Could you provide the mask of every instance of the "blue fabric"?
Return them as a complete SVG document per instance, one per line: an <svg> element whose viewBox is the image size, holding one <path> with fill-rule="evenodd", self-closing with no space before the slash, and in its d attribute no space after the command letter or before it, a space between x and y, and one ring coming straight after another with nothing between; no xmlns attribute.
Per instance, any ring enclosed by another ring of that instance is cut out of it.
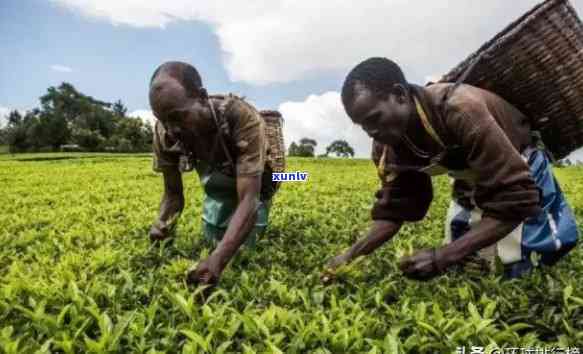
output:
<svg viewBox="0 0 583 354"><path fill-rule="evenodd" d="M451 238L452 242L458 239L464 235L464 234L470 230L470 225L471 211L463 207L460 212L455 215L452 219L449 226L451 231Z"/></svg>
<svg viewBox="0 0 583 354"><path fill-rule="evenodd" d="M542 192L542 212L536 217L527 219L524 223L522 241L523 259L529 258L531 253L535 252L541 255L541 263L549 265L553 264L569 251L577 244L578 232L574 216L552 172L550 160L545 152L537 149L531 153L528 161L533 179Z"/></svg>

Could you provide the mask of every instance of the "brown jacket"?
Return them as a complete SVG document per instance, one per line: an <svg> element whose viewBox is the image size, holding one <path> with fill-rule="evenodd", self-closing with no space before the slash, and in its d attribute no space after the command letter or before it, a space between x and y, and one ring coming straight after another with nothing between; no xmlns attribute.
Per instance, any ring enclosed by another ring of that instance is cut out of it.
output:
<svg viewBox="0 0 583 354"><path fill-rule="evenodd" d="M504 220L521 220L539 213L539 191L530 175L529 166L521 155L522 151L532 144L529 121L522 113L502 98L488 91L468 85L460 85L446 97L453 84L435 84L424 88L413 86L413 92L421 104L431 125L444 145L445 151L431 136L418 119L409 123L407 134L414 147L404 143L387 147L384 162L385 167L381 188L376 195L377 199L371 212L374 220L418 221L424 217L432 200L432 188L429 174L417 171L420 167L427 166L438 158L439 164L451 171L466 171L465 178L456 178L453 195L462 205L469 206L469 199L484 211L484 215ZM378 142L373 142L373 161L379 166L383 148ZM415 147L419 148L414 154Z"/></svg>

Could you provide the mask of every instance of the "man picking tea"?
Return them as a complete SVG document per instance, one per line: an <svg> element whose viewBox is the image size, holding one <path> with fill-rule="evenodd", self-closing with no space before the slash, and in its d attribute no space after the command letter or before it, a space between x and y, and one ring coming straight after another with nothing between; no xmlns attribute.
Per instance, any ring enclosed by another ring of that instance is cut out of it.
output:
<svg viewBox="0 0 583 354"><path fill-rule="evenodd" d="M156 118L154 138L154 170L163 173L164 189L158 219L151 228L150 239L157 242L170 238L184 206L182 173L196 168L205 195L202 213L203 234L208 238L220 241L208 258L200 262L197 268L188 273L187 281L192 283L216 284L222 272L243 243L247 240L252 243L258 235L263 233L267 225L269 209L278 184L271 181L271 171L275 162L271 155L279 146L271 146L266 135L266 124L258 111L242 99L233 95L219 96L209 96L196 69L191 65L180 62L167 62L158 67L151 78L149 96L151 106Z"/></svg>
<svg viewBox="0 0 583 354"><path fill-rule="evenodd" d="M503 263L505 277L517 277L531 270L535 262L551 266L571 250L577 242L578 232L573 215L553 174L549 158L533 136L528 118L502 98L493 93L473 86L442 83L422 87L409 83L398 65L387 58L371 58L359 64L348 74L342 89L343 105L351 120L373 138L373 159L378 170L382 185L372 210L372 225L367 236L355 243L350 249L329 261L327 269L332 270L360 256L369 254L397 234L403 223L419 221L425 217L433 197L431 176L447 173L453 178L453 195L445 227L445 242L443 246L419 251L413 255L401 259L400 268L407 277L424 280L440 275L456 264L462 264L471 258L486 259L489 265L496 257Z"/></svg>

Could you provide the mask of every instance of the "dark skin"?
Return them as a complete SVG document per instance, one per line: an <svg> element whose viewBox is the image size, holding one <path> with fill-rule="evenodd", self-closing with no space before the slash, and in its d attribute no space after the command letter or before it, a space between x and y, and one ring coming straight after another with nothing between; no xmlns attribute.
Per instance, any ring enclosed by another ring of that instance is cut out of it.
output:
<svg viewBox="0 0 583 354"><path fill-rule="evenodd" d="M198 159L210 162L211 156L208 148L214 140L214 136L217 132L208 102L208 97L206 90L202 89L196 92L186 92L174 78L161 76L153 82L150 94L150 101L155 115L162 123L170 136L174 140L181 141L185 149L195 154ZM261 176L237 176L236 182L239 202L222 240L208 258L200 262L195 270L191 271L187 276L187 282L192 284L211 285L217 284L221 274L240 247L245 241L255 222L261 187ZM159 219L162 223L183 210L184 202L181 173L177 170L164 171L164 183L165 189L160 208ZM164 231L154 225L149 236L154 240L169 237Z"/></svg>
<svg viewBox="0 0 583 354"><path fill-rule="evenodd" d="M211 159L210 152L208 146L212 144L217 130L212 117L210 108L208 104L208 95L205 89L203 88L196 92L188 92L174 79L162 75L153 82L150 92L150 101L154 114L163 125L172 140L181 141L187 151L193 152L199 159L207 161Z"/></svg>
<svg viewBox="0 0 583 354"><path fill-rule="evenodd" d="M461 263L467 257L485 247L489 246L502 239L519 225L521 221L504 221L489 217L484 217L477 225L469 230L464 236L453 242L447 245L437 249L423 250L409 257L403 257L400 261L399 267L410 278L421 280L428 280L442 273L450 266Z"/></svg>
<svg viewBox="0 0 583 354"><path fill-rule="evenodd" d="M206 260L200 262L196 269L188 274L187 279L189 283L194 283L214 285L218 282L220 275L224 269L240 247L245 241L255 222L258 203L258 198L261 186L260 178L256 177L237 177L237 190L239 198L239 203L222 240Z"/></svg>
<svg viewBox="0 0 583 354"><path fill-rule="evenodd" d="M382 220L384 221L374 221L367 236L359 240L349 249L345 252L331 259L328 263L328 267L335 268L343 264L345 264L361 256L370 254L371 253L393 237L399 230L402 224L402 223Z"/></svg>
<svg viewBox="0 0 583 354"><path fill-rule="evenodd" d="M398 84L394 86L393 93L381 95L372 92L361 85L357 84L357 93L352 104L347 108L347 112L353 123L360 126L370 137L380 142L390 145L398 143L406 129L408 122L413 119L418 118L412 99L407 89L402 85Z"/></svg>
<svg viewBox="0 0 583 354"><path fill-rule="evenodd" d="M354 123L361 126L366 133L377 141L390 145L398 143L410 122L419 119L413 98L405 86L396 84L390 94L380 95L375 94L362 85L357 85L357 93L353 102L345 107L348 114ZM479 250L495 243L503 238L520 224L520 220L516 221L500 220L485 216L481 221L461 238L440 248L421 250L412 255L401 259L399 265L405 276L419 280L428 280L443 273L452 265L461 263L466 258ZM370 254L398 233L402 223L391 221L375 221L372 225L367 236L361 239L345 252L333 258L327 263L326 267L332 270L361 256ZM322 279L327 280L326 273Z"/></svg>
<svg viewBox="0 0 583 354"><path fill-rule="evenodd" d="M164 187L164 191L159 210L159 221L167 221L175 215L179 215L182 211L184 207L183 187L181 173L177 170L165 170L163 173ZM150 230L150 237L151 241L161 241L167 238L170 231L160 227L155 223Z"/></svg>

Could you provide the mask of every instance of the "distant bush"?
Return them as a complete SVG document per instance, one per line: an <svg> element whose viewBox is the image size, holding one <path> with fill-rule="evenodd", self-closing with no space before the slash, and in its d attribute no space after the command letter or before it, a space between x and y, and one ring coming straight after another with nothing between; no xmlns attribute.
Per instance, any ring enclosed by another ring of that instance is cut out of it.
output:
<svg viewBox="0 0 583 354"><path fill-rule="evenodd" d="M9 114L7 127L1 130L0 139L0 144L8 144L10 152L68 151L93 151L146 152L151 151L152 139L152 126L140 119L126 116L127 110L121 101L111 103L100 101L79 92L70 84L64 82L58 87L50 87L45 95L40 98L41 107L28 111L24 116L16 110Z"/></svg>

